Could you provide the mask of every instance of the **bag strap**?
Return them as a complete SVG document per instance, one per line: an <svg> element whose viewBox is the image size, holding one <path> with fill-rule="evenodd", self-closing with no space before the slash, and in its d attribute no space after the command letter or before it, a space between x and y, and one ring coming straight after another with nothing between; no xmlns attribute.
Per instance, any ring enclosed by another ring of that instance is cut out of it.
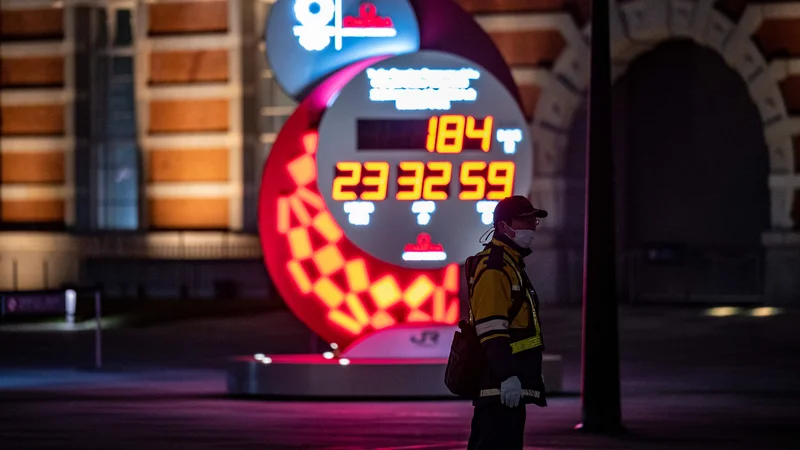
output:
<svg viewBox="0 0 800 450"><path fill-rule="evenodd" d="M476 256L468 256L465 261L465 275L467 291L468 292L467 299L468 306L469 312L469 320L470 326L474 321L474 317L471 305L472 287L472 278L474 270Z"/></svg>

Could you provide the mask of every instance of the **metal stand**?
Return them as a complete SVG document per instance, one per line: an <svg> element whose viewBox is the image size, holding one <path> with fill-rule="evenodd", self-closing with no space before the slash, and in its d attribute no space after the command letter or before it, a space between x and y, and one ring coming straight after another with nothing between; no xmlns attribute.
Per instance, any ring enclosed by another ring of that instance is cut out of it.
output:
<svg viewBox="0 0 800 450"><path fill-rule="evenodd" d="M589 137L587 145L586 201L583 300L582 405L582 422L575 428L586 432L609 433L622 432L620 400L617 309L615 265L615 233L613 157L611 127L611 70L610 47L609 5L607 0L593 0L592 5L591 76L589 107Z"/></svg>

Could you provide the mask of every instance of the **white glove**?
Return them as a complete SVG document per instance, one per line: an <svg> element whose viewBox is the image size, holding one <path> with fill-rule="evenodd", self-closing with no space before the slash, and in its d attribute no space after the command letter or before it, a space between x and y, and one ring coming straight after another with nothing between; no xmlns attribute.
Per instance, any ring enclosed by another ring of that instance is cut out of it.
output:
<svg viewBox="0 0 800 450"><path fill-rule="evenodd" d="M500 396L502 404L511 408L517 407L520 402L522 391L521 383L518 377L512 376L501 383L501 391Z"/></svg>

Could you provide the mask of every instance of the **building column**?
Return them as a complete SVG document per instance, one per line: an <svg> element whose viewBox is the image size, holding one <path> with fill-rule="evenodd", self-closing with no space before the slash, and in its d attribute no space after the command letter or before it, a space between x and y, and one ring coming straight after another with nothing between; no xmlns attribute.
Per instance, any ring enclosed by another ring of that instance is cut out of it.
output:
<svg viewBox="0 0 800 450"><path fill-rule="evenodd" d="M137 17L137 103L143 162L145 226L150 229L171 230L228 230L241 228L241 163L242 159L240 55L240 1L196 1L141 3Z"/></svg>

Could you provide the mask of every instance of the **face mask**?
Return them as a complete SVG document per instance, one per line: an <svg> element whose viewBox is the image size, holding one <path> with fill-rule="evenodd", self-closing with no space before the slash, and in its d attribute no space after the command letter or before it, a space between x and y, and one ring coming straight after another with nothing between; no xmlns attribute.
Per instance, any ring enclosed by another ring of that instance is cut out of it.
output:
<svg viewBox="0 0 800 450"><path fill-rule="evenodd" d="M535 234L535 230L514 230L515 234L515 238L511 238L516 244L523 248L530 248L534 240Z"/></svg>

